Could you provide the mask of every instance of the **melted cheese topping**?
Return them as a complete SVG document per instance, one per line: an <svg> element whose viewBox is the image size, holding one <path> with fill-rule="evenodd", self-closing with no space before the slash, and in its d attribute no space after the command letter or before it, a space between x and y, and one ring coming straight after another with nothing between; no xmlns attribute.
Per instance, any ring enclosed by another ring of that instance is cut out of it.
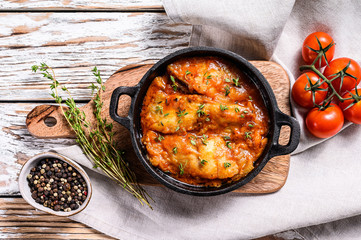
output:
<svg viewBox="0 0 361 240"><path fill-rule="evenodd" d="M146 147L150 161L153 165L170 174L181 181L196 185L219 186L223 183L239 179L245 176L253 169L253 165L264 149L267 143L268 123L268 115L258 91L250 82L245 75L231 64L214 57L195 57L178 60L168 66L166 75L155 78L150 86L144 99L141 114L141 122L143 133L142 142Z"/></svg>

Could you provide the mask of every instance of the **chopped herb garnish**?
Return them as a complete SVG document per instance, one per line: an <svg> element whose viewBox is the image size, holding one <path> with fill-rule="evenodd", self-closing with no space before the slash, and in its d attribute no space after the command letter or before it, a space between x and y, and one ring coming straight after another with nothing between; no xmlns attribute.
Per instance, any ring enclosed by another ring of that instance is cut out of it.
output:
<svg viewBox="0 0 361 240"><path fill-rule="evenodd" d="M230 141L226 141L226 146L230 149L232 149L232 146L230 144L232 143Z"/></svg>
<svg viewBox="0 0 361 240"><path fill-rule="evenodd" d="M196 145L196 141L192 139L190 140L192 141L190 141L192 145L196 146L194 145Z"/></svg>
<svg viewBox="0 0 361 240"><path fill-rule="evenodd" d="M225 87L225 96L228 96L230 92L230 88L227 84Z"/></svg>
<svg viewBox="0 0 361 240"><path fill-rule="evenodd" d="M249 112L245 110L245 111L242 112L246 114Z"/></svg>
<svg viewBox="0 0 361 240"><path fill-rule="evenodd" d="M176 91L178 86L177 85L173 76L171 74L170 78L173 84L172 87L174 91Z"/></svg>
<svg viewBox="0 0 361 240"><path fill-rule="evenodd" d="M175 131L178 131L180 128L178 125Z"/></svg>
<svg viewBox="0 0 361 240"><path fill-rule="evenodd" d="M252 124L247 125L250 127L254 127L254 125Z"/></svg>
<svg viewBox="0 0 361 240"><path fill-rule="evenodd" d="M228 109L228 108L225 104L224 107L221 103L220 106L221 111L224 111Z"/></svg>
<svg viewBox="0 0 361 240"><path fill-rule="evenodd" d="M242 114L241 113L241 118L242 118L246 117Z"/></svg>
<svg viewBox="0 0 361 240"><path fill-rule="evenodd" d="M164 117L168 116L169 114L170 113L166 113L165 115L164 113Z"/></svg>
<svg viewBox="0 0 361 240"><path fill-rule="evenodd" d="M207 86L209 84L209 80L207 80L206 83Z"/></svg>
<svg viewBox="0 0 361 240"><path fill-rule="evenodd" d="M170 74L170 78L173 84L175 84L175 80L173 76L171 75Z"/></svg>
<svg viewBox="0 0 361 240"><path fill-rule="evenodd" d="M208 122L209 120L210 122L210 117L209 119L208 117L204 120Z"/></svg>
<svg viewBox="0 0 361 240"><path fill-rule="evenodd" d="M161 122L163 121L160 122L163 127L165 125Z"/></svg>
<svg viewBox="0 0 361 240"><path fill-rule="evenodd" d="M155 112L158 113L156 112L161 112L159 113L163 114L163 107L158 105L157 104Z"/></svg>
<svg viewBox="0 0 361 240"><path fill-rule="evenodd" d="M250 95L249 98L250 100L254 100L253 99Z"/></svg>
<svg viewBox="0 0 361 240"><path fill-rule="evenodd" d="M245 132L245 139L252 139L251 134L250 136L251 132Z"/></svg>
<svg viewBox="0 0 361 240"><path fill-rule="evenodd" d="M231 163L227 162L225 162L224 165L225 168L227 168L231 166Z"/></svg>
<svg viewBox="0 0 361 240"><path fill-rule="evenodd" d="M202 109L203 109L205 105L204 104L200 104L202 105L199 105L199 108L196 113L198 114L198 117L200 117L206 114L205 113Z"/></svg>
<svg viewBox="0 0 361 240"><path fill-rule="evenodd" d="M184 174L184 167L182 163L180 163L179 167L180 173L179 171L180 175L182 175Z"/></svg>
<svg viewBox="0 0 361 240"><path fill-rule="evenodd" d="M208 72L209 71L207 71L206 71L203 76L204 78L205 76Z"/></svg>
<svg viewBox="0 0 361 240"><path fill-rule="evenodd" d="M208 141L206 141L208 137L204 134L203 133L203 138L201 140L204 145L207 145Z"/></svg>
<svg viewBox="0 0 361 240"><path fill-rule="evenodd" d="M239 84L239 78L235 79L233 79L233 81L236 87L237 86L238 88Z"/></svg>
<svg viewBox="0 0 361 240"><path fill-rule="evenodd" d="M188 112L185 112L185 109L183 110L178 109L180 110L177 112L177 116L180 117L184 116L188 114Z"/></svg>
<svg viewBox="0 0 361 240"><path fill-rule="evenodd" d="M191 73L188 69L185 74L186 75L191 74Z"/></svg>
<svg viewBox="0 0 361 240"><path fill-rule="evenodd" d="M173 153L176 154L177 154L178 150L178 148L176 147L173 148Z"/></svg>
<svg viewBox="0 0 361 240"><path fill-rule="evenodd" d="M235 107L235 111L236 113L240 112L239 108L237 107Z"/></svg>
<svg viewBox="0 0 361 240"><path fill-rule="evenodd" d="M155 139L158 140L160 142L165 139L164 138L162 135L160 135Z"/></svg>
<svg viewBox="0 0 361 240"><path fill-rule="evenodd" d="M231 80L227 78L226 77L225 82L229 82L227 83L231 82Z"/></svg>
<svg viewBox="0 0 361 240"><path fill-rule="evenodd" d="M205 164L206 163L208 163L208 161L204 159L202 159L201 158L200 163L203 167Z"/></svg>
<svg viewBox="0 0 361 240"><path fill-rule="evenodd" d="M225 140L229 140L232 139L228 136L223 136L223 139Z"/></svg>
<svg viewBox="0 0 361 240"><path fill-rule="evenodd" d="M207 79L211 79L212 77L212 75L209 75L205 78Z"/></svg>

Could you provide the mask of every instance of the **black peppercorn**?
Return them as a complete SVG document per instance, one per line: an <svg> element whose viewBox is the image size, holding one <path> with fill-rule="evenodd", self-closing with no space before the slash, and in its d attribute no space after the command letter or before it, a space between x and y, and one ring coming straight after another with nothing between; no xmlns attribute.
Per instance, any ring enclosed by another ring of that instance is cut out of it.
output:
<svg viewBox="0 0 361 240"><path fill-rule="evenodd" d="M54 211L59 211L60 209L60 205L55 205L54 207Z"/></svg>
<svg viewBox="0 0 361 240"><path fill-rule="evenodd" d="M81 204L87 199L87 186L82 176L72 167L66 163L57 159L45 159L39 162L38 165L32 168L27 176L28 184L31 191L31 197L38 203L55 211L64 211L66 212L78 209Z"/></svg>

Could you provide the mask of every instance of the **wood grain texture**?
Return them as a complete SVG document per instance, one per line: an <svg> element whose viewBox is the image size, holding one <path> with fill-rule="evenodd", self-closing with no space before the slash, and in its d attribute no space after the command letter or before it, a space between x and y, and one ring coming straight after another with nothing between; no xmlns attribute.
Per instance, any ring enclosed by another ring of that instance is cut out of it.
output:
<svg viewBox="0 0 361 240"><path fill-rule="evenodd" d="M0 198L0 239L34 239L32 238L40 239L114 239L99 232L83 224L75 222L67 218L63 217L54 216L41 211L35 210L32 206L28 204L21 198Z"/></svg>
<svg viewBox="0 0 361 240"><path fill-rule="evenodd" d="M110 118L109 113L110 98L114 89L119 86L132 86L136 85L145 73L152 65L140 65L127 67L119 70L108 79L105 84L106 90L102 95L102 101L104 104L102 111L102 117L113 123L114 127L113 131L115 132L114 139L118 143L118 147L124 149L127 153L127 158L131 164L132 169L136 173L138 181L145 184L157 184L157 182L147 173L139 162L133 150L130 139L129 132L119 124L115 122ZM42 105L32 110L27 117L26 124L29 131L33 136L44 138L75 137L62 114L61 110L58 106ZM289 161L289 155L285 156L279 156L271 159L262 172L248 184L236 190L236 192L249 193L268 193L278 191L284 184L288 175ZM262 61L254 61L250 63L255 65L272 85L275 91L279 95L277 100L281 110L289 114L290 112L288 99L289 85L288 77L282 68L277 63ZM81 108L89 122L95 122L93 114L93 103L92 101ZM130 99L119 100L118 114L124 116L129 112ZM55 118L58 124L48 128L43 121L49 117ZM280 140L283 144L287 143L288 135L283 133Z"/></svg>
<svg viewBox="0 0 361 240"><path fill-rule="evenodd" d="M18 174L23 163L33 155L46 151L52 148L69 146L75 144L75 141L71 139L38 139L30 135L26 128L25 123L26 116L32 109L38 105L34 103L0 103L0 181L0 195L18 195L19 191L17 182Z"/></svg>
<svg viewBox="0 0 361 240"><path fill-rule="evenodd" d="M67 218L55 216L46 213L35 209L30 205L22 198L0 198L0 239L65 239L69 240L74 239L114 239L91 228L83 224L75 222ZM259 240L279 240L281 239L271 236L256 239Z"/></svg>
<svg viewBox="0 0 361 240"><path fill-rule="evenodd" d="M28 10L26 11L45 10L50 11L61 10L67 10L80 11L85 10L102 11L106 10L125 11L130 11L135 10L140 11L159 10L163 10L162 4L161 0L116 0L118 1L110 0L2 0L0 3L0 8L4 10L11 11Z"/></svg>
<svg viewBox="0 0 361 240"><path fill-rule="evenodd" d="M98 67L104 79L108 78L112 73L121 67L135 63L152 63L165 56L188 45L191 27L190 25L172 23L165 13L148 13L144 12L130 13L57 13L50 12L46 13L0 13L0 60L1 64L0 73L0 101L26 101L53 100L49 94L49 82L38 75L31 72L31 66L43 62L54 68L60 82L65 82L76 100L89 100L90 93L89 84L95 80L90 71L94 66Z"/></svg>

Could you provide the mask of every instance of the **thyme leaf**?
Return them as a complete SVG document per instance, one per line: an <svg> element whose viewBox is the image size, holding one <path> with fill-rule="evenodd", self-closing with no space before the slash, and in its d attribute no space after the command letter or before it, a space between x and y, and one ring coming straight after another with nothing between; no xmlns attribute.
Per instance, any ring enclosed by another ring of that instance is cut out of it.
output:
<svg viewBox="0 0 361 240"><path fill-rule="evenodd" d="M224 168L227 168L231 166L231 163L227 162L224 163Z"/></svg>
<svg viewBox="0 0 361 240"><path fill-rule="evenodd" d="M220 104L220 108L222 112L223 111L228 110L228 107L225 105Z"/></svg>
<svg viewBox="0 0 361 240"><path fill-rule="evenodd" d="M225 87L225 96L228 96L230 92L230 88L227 84Z"/></svg>
<svg viewBox="0 0 361 240"><path fill-rule="evenodd" d="M175 81L174 77L171 75L170 74L170 78L173 84L172 85L173 90L176 91L178 87L178 86Z"/></svg>
<svg viewBox="0 0 361 240"><path fill-rule="evenodd" d="M245 139L252 139L251 134L251 132L245 132Z"/></svg>

